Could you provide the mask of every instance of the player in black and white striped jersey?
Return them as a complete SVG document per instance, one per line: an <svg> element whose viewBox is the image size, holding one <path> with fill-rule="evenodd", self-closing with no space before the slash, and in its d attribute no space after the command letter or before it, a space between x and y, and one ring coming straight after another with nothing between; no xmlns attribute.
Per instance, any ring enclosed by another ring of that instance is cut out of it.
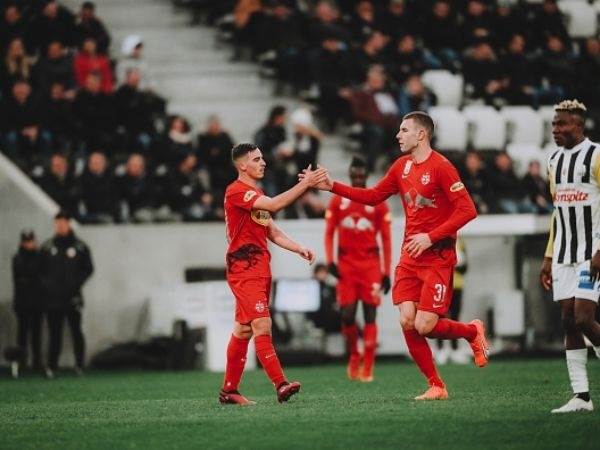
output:
<svg viewBox="0 0 600 450"><path fill-rule="evenodd" d="M566 360L574 397L561 407L553 410L552 413L561 413L594 410L590 396L586 366L588 351L585 344L584 335L593 343L596 353L600 358L600 325L595 319L600 292L600 145L590 141L584 134L586 106L576 100L566 100L555 106L555 114L552 124L554 141L560 148L549 157L548 172L554 205L550 236L540 275L542 285L547 289L553 288L553 298L560 304L563 325L565 329Z"/></svg>

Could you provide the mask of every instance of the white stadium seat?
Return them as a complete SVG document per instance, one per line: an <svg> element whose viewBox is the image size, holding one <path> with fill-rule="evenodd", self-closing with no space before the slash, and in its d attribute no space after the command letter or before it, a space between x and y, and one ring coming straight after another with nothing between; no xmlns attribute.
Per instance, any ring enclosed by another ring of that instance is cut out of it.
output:
<svg viewBox="0 0 600 450"><path fill-rule="evenodd" d="M576 38L583 38L593 36L597 33L597 12L594 7L585 1L577 0L562 0L558 2L559 9L567 16L567 29L571 37Z"/></svg>
<svg viewBox="0 0 600 450"><path fill-rule="evenodd" d="M539 147L543 144L544 133L542 117L532 108L528 106L506 106L501 109L500 113L504 118L507 125L508 142L518 144L531 144Z"/></svg>
<svg viewBox="0 0 600 450"><path fill-rule="evenodd" d="M538 109L538 113L542 119L543 123L544 131L544 143L553 143L552 130L552 122L554 115L554 106L543 106Z"/></svg>
<svg viewBox="0 0 600 450"><path fill-rule="evenodd" d="M430 107L429 112L435 123L435 145L438 150L450 150L465 151L467 144L467 121L464 115L456 108L449 106Z"/></svg>
<svg viewBox="0 0 600 450"><path fill-rule="evenodd" d="M428 70L423 73L422 78L424 85L430 89L437 96L438 106L451 106L458 107L462 104L463 94L464 80L462 75L456 74L456 75L446 70Z"/></svg>
<svg viewBox="0 0 600 450"><path fill-rule="evenodd" d="M547 158L546 154L539 146L528 144L508 144L506 150L509 156L513 159L515 172L521 178L527 171L528 166L530 161L537 160L541 165L543 173L545 170Z"/></svg>
<svg viewBox="0 0 600 450"><path fill-rule="evenodd" d="M469 137L470 144L477 150L498 150L504 148L506 141L506 128L504 119L494 107L482 105L470 105L465 107L462 111L468 123Z"/></svg>

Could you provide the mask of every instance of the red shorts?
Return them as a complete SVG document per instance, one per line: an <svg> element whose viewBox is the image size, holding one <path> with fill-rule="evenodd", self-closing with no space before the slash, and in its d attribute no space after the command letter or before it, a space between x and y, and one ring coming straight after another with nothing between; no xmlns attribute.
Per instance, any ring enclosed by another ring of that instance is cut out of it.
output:
<svg viewBox="0 0 600 450"><path fill-rule="evenodd" d="M235 320L242 324L248 324L255 319L265 317L270 317L269 305L271 286L271 277L256 277L252 278L228 279L227 282L236 300L235 315Z"/></svg>
<svg viewBox="0 0 600 450"><path fill-rule="evenodd" d="M398 265L395 272L395 276L392 294L393 303L397 304L407 301L417 302L417 309L435 313L441 316L445 315L450 306L452 297L452 282L454 266L418 266Z"/></svg>
<svg viewBox="0 0 600 450"><path fill-rule="evenodd" d="M338 282L336 289L337 301L340 306L346 306L354 304L357 300L361 300L366 304L375 306L379 306L381 301L380 293L382 276L379 268L371 270L367 270L361 273L340 271L341 278Z"/></svg>

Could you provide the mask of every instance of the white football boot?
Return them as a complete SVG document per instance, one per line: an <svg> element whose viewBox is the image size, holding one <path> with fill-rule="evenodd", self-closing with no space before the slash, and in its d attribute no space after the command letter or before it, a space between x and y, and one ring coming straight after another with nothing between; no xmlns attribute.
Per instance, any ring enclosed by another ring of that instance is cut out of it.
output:
<svg viewBox="0 0 600 450"><path fill-rule="evenodd" d="M562 407L551 410L551 413L567 413L583 411L593 411L593 404L592 400L586 401L575 396L564 405Z"/></svg>

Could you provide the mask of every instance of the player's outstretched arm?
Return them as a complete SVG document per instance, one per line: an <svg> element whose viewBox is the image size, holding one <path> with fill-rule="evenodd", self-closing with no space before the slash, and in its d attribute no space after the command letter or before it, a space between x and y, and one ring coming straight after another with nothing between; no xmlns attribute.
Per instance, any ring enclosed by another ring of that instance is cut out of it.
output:
<svg viewBox="0 0 600 450"><path fill-rule="evenodd" d="M296 242L286 235L284 231L276 225L272 218L269 223L268 232L268 239L280 247L298 254L300 256L311 264L315 261L315 254L313 250L303 246Z"/></svg>
<svg viewBox="0 0 600 450"><path fill-rule="evenodd" d="M257 199L253 205L253 209L264 210L275 213L288 206L300 197L308 189L316 186L327 178L327 171L323 168L318 168L313 171L310 165L305 171L305 176L296 185L284 192L274 197L262 196Z"/></svg>

